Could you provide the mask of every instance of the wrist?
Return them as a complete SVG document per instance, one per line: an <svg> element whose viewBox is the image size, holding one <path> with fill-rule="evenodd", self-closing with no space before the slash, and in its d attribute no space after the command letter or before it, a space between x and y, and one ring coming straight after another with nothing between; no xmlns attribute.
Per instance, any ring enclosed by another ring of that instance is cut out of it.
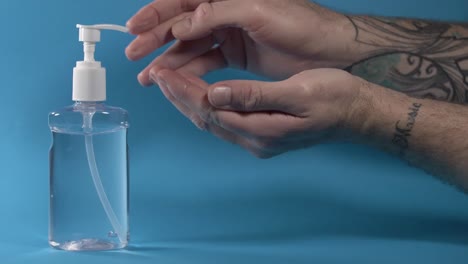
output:
<svg viewBox="0 0 468 264"><path fill-rule="evenodd" d="M425 114L421 116L421 109L425 110L430 101L422 99L413 98L401 93L361 80L361 84L359 87L359 94L353 103L346 123L353 136L350 138L355 142L375 146L394 154L396 154L409 159L409 154L417 150L420 143L414 135L420 135L421 131L419 125L424 119Z"/></svg>
<svg viewBox="0 0 468 264"><path fill-rule="evenodd" d="M391 140L395 131L395 125L398 121L407 116L408 109L412 104L420 101L420 99L411 98L404 94L375 85L360 78L356 77L358 83L357 88L358 91L351 105L346 118L345 125L355 136L356 139L368 142L374 142L384 140Z"/></svg>
<svg viewBox="0 0 468 264"><path fill-rule="evenodd" d="M345 117L342 126L347 133L351 135L352 141L355 141L363 136L368 133L368 121L372 118L371 107L373 99L372 93L368 87L371 84L358 77L353 76L353 87L355 87L355 95L352 97L350 97L351 102L349 106L345 111Z"/></svg>
<svg viewBox="0 0 468 264"><path fill-rule="evenodd" d="M308 57L316 63L319 68L327 67L344 69L367 58L372 54L384 53L384 51L378 51L375 47L358 42L358 33L357 28L353 21L353 16L351 16L329 10L322 15L316 16L311 16L311 20L309 24L318 25L314 27L308 27L310 32L306 34L310 36L307 41Z"/></svg>

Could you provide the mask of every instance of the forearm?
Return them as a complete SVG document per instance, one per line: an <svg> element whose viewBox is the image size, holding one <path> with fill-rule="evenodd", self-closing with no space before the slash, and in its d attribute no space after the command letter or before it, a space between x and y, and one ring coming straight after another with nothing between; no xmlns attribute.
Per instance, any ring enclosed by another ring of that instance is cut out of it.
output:
<svg viewBox="0 0 468 264"><path fill-rule="evenodd" d="M392 153L399 155L411 164L422 168L448 182L455 184L468 192L468 141L466 137L468 130L468 107L460 105L426 99L416 99L394 91L372 84L363 81L364 84L351 119L353 124L359 124L356 130L362 139L366 142L384 149Z"/></svg>
<svg viewBox="0 0 468 264"><path fill-rule="evenodd" d="M404 93L417 98L427 98L460 103L468 103L468 25L432 22L417 20L392 19L362 16L347 16L355 34L355 38L350 45L358 55L358 60L348 68L350 72L369 81Z"/></svg>

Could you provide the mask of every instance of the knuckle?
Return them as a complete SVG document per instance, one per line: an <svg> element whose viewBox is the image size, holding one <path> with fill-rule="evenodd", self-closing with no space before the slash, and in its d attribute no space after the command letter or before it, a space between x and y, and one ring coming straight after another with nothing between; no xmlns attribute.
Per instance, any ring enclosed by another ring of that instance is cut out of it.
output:
<svg viewBox="0 0 468 264"><path fill-rule="evenodd" d="M290 80L292 84L297 91L301 93L305 96L309 96L314 94L315 90L314 84L311 82L307 72L301 72L291 77Z"/></svg>
<svg viewBox="0 0 468 264"><path fill-rule="evenodd" d="M321 95L323 95L327 93L327 90L331 90L326 88L329 88L327 87L328 85L322 81L317 81L319 82L315 83L314 88L313 86L314 93Z"/></svg>
<svg viewBox="0 0 468 264"><path fill-rule="evenodd" d="M312 86L309 84L304 82L300 82L298 85L299 91L306 97L308 97L314 94L314 91L313 86Z"/></svg>
<svg viewBox="0 0 468 264"><path fill-rule="evenodd" d="M148 5L148 7L151 11L152 9L153 14L155 15L158 26L161 22L161 17L159 12L155 5L155 2L151 3L153 4Z"/></svg>
<svg viewBox="0 0 468 264"><path fill-rule="evenodd" d="M204 2L197 7L194 13L194 18L198 20L203 20L213 14L213 8L212 4L208 2Z"/></svg>
<svg viewBox="0 0 468 264"><path fill-rule="evenodd" d="M251 86L245 89L241 89L241 96L242 100L240 103L240 108L245 111L258 109L262 102L263 98L263 93L261 89L259 87L255 86Z"/></svg>
<svg viewBox="0 0 468 264"><path fill-rule="evenodd" d="M152 30L148 33L153 40L152 42L156 45L158 45L158 46L162 44L162 40L160 36L158 35L157 31L153 30Z"/></svg>
<svg viewBox="0 0 468 264"><path fill-rule="evenodd" d="M303 93L305 97L312 97L316 98L316 96L323 95L326 90L327 90L324 83L321 81L319 80L313 83L309 82L300 82L299 86Z"/></svg>
<svg viewBox="0 0 468 264"><path fill-rule="evenodd" d="M252 10L257 14L263 14L265 12L265 8L269 6L271 1L272 0L254 0L252 4Z"/></svg>
<svg viewBox="0 0 468 264"><path fill-rule="evenodd" d="M245 26L249 31L256 32L260 31L263 26L271 15L268 14L268 10L267 10L271 3L268 2L272 0L256 0L252 1L246 1L246 2L249 7L248 11L250 15L248 17L248 21L244 21L245 25Z"/></svg>

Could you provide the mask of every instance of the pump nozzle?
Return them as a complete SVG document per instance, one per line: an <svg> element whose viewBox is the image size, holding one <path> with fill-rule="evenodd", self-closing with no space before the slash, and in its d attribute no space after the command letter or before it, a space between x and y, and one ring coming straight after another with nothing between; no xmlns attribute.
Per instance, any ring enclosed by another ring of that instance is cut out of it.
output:
<svg viewBox="0 0 468 264"><path fill-rule="evenodd" d="M101 30L108 30L119 31L125 33L129 32L127 28L123 26L109 24L87 25L79 25L75 26L79 29L79 41L83 42L84 50L84 60L76 63L77 65L74 70L73 85L73 101L86 101L90 102L97 101L106 101L106 86L105 69L102 67L100 62L95 61L94 55L97 43L101 41Z"/></svg>
<svg viewBox="0 0 468 264"><path fill-rule="evenodd" d="M119 31L124 33L128 33L129 31L126 27L117 25L107 24L89 25L85 25L77 24L77 28L79 29L79 41L86 42L100 42L100 31L103 30L108 30Z"/></svg>
<svg viewBox="0 0 468 264"><path fill-rule="evenodd" d="M108 30L119 31L124 33L128 33L128 29L126 27L117 25L108 24L86 25L77 24L76 26L79 30L79 41L84 42L84 61L89 62L94 62L95 43L100 42L101 40L101 30Z"/></svg>

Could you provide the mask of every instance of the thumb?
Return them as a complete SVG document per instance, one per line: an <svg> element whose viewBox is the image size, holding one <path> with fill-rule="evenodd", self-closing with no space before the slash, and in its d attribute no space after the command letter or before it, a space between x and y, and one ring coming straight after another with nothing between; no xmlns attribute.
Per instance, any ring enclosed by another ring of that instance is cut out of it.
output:
<svg viewBox="0 0 468 264"><path fill-rule="evenodd" d="M247 112L270 111L277 111L289 113L294 109L294 94L290 89L284 88L285 82L271 83L256 81L228 81L220 84L216 84L209 88L208 93L209 102L215 107L220 109ZM288 89L291 93L287 93Z"/></svg>

